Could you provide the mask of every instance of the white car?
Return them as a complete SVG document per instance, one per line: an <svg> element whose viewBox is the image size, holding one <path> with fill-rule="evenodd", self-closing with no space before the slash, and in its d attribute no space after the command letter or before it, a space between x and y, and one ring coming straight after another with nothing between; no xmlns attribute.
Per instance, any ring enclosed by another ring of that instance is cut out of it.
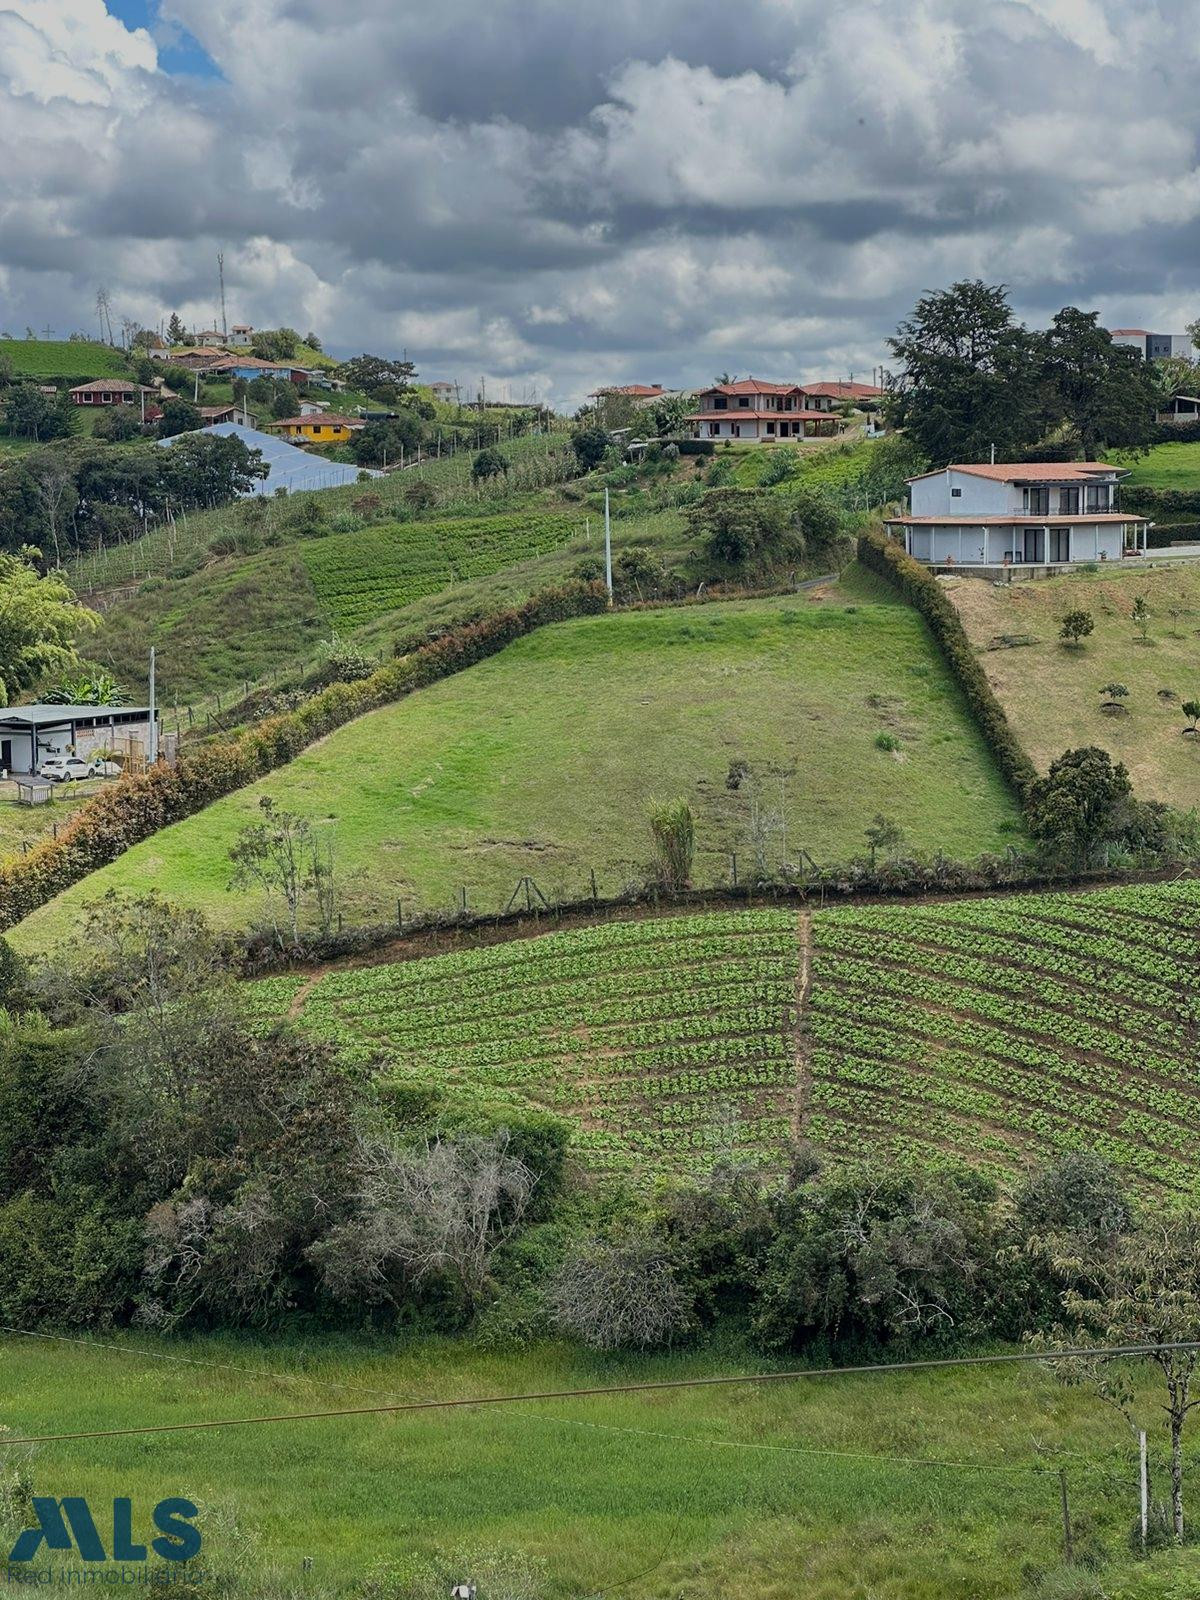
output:
<svg viewBox="0 0 1200 1600"><path fill-rule="evenodd" d="M44 759L37 768L37 776L56 782L62 782L85 779L96 775L96 765L77 756L51 756Z"/></svg>

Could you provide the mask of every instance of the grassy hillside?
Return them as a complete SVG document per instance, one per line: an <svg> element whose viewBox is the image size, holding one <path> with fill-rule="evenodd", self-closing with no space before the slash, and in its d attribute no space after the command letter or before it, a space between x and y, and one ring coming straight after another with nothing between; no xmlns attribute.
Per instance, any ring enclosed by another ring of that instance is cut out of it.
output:
<svg viewBox="0 0 1200 1600"><path fill-rule="evenodd" d="M1113 1556L1117 1565L1046 1593L1156 1600L1189 1593L1200 1568L1194 1552L1168 1553L1128 1566L1126 1538L1136 1512L1134 1443L1122 1419L1081 1390L1064 1388L1036 1365L696 1389L519 1406L42 1445L31 1462L34 1493L58 1494L64 1482L95 1507L129 1495L138 1521L167 1492L187 1493L201 1504L202 1564L246 1593L354 1593L372 1566L453 1551L473 1575L491 1554L520 1554L545 1563L545 1600L618 1592L635 1600L949 1600L1014 1600L1061 1557L1058 1466L1065 1467L1081 1547ZM401 1400L569 1388L747 1370L753 1356L592 1357L548 1344L504 1355L450 1342L164 1340L144 1333L97 1348L8 1338L0 1348L8 1381L6 1424L19 1434L320 1410ZM1156 1485L1166 1476L1157 1425L1150 1441ZM1142 1373L1133 1373L1147 1415L1154 1415Z"/></svg>
<svg viewBox="0 0 1200 1600"><path fill-rule="evenodd" d="M79 381L111 375L128 375L128 366L123 352L108 345L90 341L14 339L0 339L0 356L10 362L14 376L44 379L73 378Z"/></svg>
<svg viewBox="0 0 1200 1600"><path fill-rule="evenodd" d="M707 1168L723 1147L779 1172L797 1135L836 1161L874 1156L890 1162L968 1166L1008 1173L1067 1149L1099 1150L1144 1188L1197 1195L1194 1137L1200 1094L1193 1063L1200 1030L1200 884L1188 883L1064 895L1029 895L924 906L848 907L810 914L773 909L613 924L427 959L269 980L253 987L255 1007L265 1018L289 1013L306 1029L385 1062L400 1080L435 1082L465 1101L533 1103L570 1120L583 1159L597 1168Z"/></svg>
<svg viewBox="0 0 1200 1600"><path fill-rule="evenodd" d="M36 914L18 935L27 946L63 927L80 903L109 886L169 885L172 898L203 906L223 925L242 923L262 908L226 892L229 849L265 795L316 820L335 845L350 918L391 916L398 896L423 906L450 905L464 884L477 905L503 904L520 875L533 874L548 895L578 896L592 866L607 892L644 876L649 847L646 813L651 801L686 795L697 816L697 882L726 881L731 850L752 870L756 837L767 864L794 859L803 847L821 862L863 852L863 830L877 810L901 820L913 845L969 856L1021 837L1017 811L919 618L901 605L816 603L803 594L770 600L624 613L559 624L522 639L497 656L335 732L284 769L149 839ZM732 789L726 781L732 762L747 762L753 777Z"/></svg>
<svg viewBox="0 0 1200 1600"><path fill-rule="evenodd" d="M1200 488L1200 442L1172 442L1152 447L1144 456L1118 456L1121 465L1129 470L1129 476L1125 481L1132 485L1178 490Z"/></svg>
<svg viewBox="0 0 1200 1600"><path fill-rule="evenodd" d="M155 579L127 599L108 606L101 629L87 641L88 656L109 665L123 683L143 684L150 643L156 643L160 678L167 704L188 702L216 692L234 690L272 670L303 662L322 637L370 629L369 649L390 654L400 612L415 601L522 561L540 570L539 558L567 544L583 520L576 512L533 509L494 516L369 524L321 538L300 539L251 554L218 556L193 575L168 582Z"/></svg>
<svg viewBox="0 0 1200 1600"><path fill-rule="evenodd" d="M1200 663L1195 650L1200 623L1200 567L1182 564L1134 570L1120 568L997 587L975 579L956 579L946 585L975 647L982 652L987 674L1026 749L1041 768L1067 747L1098 744L1126 763L1138 794L1187 808L1200 804L1200 740L1186 737L1179 703L1200 695ZM1095 620L1095 631L1079 648L1058 643L1060 618L1072 609L1087 609ZM1103 712L1100 687L1116 680L1130 688L1123 715ZM1151 612L1148 639L1144 644L1129 615L1138 595L1144 596ZM1006 648L1004 640L1030 640Z"/></svg>

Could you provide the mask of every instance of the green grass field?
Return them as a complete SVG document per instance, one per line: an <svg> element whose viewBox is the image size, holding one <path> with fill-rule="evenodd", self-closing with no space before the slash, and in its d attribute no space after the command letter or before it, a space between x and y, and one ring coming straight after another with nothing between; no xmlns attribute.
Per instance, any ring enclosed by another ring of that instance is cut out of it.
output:
<svg viewBox="0 0 1200 1600"><path fill-rule="evenodd" d="M138 1530L164 1494L186 1494L200 1504L201 1564L239 1592L323 1596L354 1589L373 1565L454 1550L464 1565L482 1567L490 1555L522 1555L545 1563L544 1600L572 1600L614 1591L647 1600L1012 1600L1041 1572L1060 1568L1059 1466L1065 1467L1079 1550L1116 1561L1108 1570L1075 1569L1088 1588L1054 1588L1054 1595L1183 1600L1200 1570L1194 1551L1129 1565L1125 1540L1136 1513L1135 1445L1122 1419L1081 1390L1064 1388L1036 1365L712 1388L479 1409L40 1445L31 1458L34 1493L85 1495L95 1509L116 1495L131 1497ZM761 1355L678 1355L654 1359L598 1358L551 1345L500 1355L455 1342L166 1339L117 1335L108 1349L15 1338L2 1342L6 1425L18 1435L385 1404L415 1397L451 1398L755 1370ZM1161 1426L1141 1372L1132 1373L1151 1432L1155 1495L1165 1482Z"/></svg>
<svg viewBox="0 0 1200 1600"><path fill-rule="evenodd" d="M741 853L743 873L809 852L821 863L864 851L863 830L878 810L902 820L911 844L967 857L1022 838L1018 813L919 617L900 604L839 604L819 595L615 614L543 628L493 658L335 732L280 771L147 840L36 914L15 936L27 947L64 930L79 904L110 887L168 886L173 899L204 907L220 925L238 925L262 910L252 897L228 894L228 851L265 794L315 820L334 844L349 919L391 917L401 895L411 907L450 906L464 884L474 905L502 906L519 878L530 873L549 897L578 897L594 867L603 893L644 880L649 852L649 804L686 795L697 818L696 881L727 881L731 850ZM726 784L731 762L747 762L754 777L733 790Z"/></svg>
<svg viewBox="0 0 1200 1600"><path fill-rule="evenodd" d="M1118 455L1113 458L1130 471L1127 484L1168 490L1194 489L1200 487L1200 442L1174 442L1153 446L1144 456Z"/></svg>
<svg viewBox="0 0 1200 1600"><path fill-rule="evenodd" d="M785 1171L795 1139L804 1138L830 1159L979 1168L1007 1175L1066 1150L1098 1150L1140 1188L1196 1198L1199 1181L1192 1153L1200 1095L1193 1062L1200 1025L1200 884L1188 883L1064 895L1029 895L923 906L850 907L810 913L778 909L612 923L428 958L265 980L248 991L260 1019L294 1016L300 1026L405 1080L435 1083L463 1103L534 1105L569 1121L580 1157L597 1170L707 1170L727 1147L771 1172Z"/></svg>
<svg viewBox="0 0 1200 1600"><path fill-rule="evenodd" d="M955 579L946 585L994 688L1026 750L1042 769L1066 748L1096 744L1127 764L1137 794L1185 808L1200 806L1200 740L1185 736L1180 703L1200 695L1200 668L1196 648L1200 624L1200 566L1180 563L1132 570L1128 567L997 587L976 579ZM1085 609L1094 617L1094 632L1078 647L1063 647L1058 638L1061 617L1072 609ZM1116 680L1130 690L1121 714L1103 712L1101 686ZM1140 594L1151 608L1147 643L1143 643L1131 619L1132 604ZM1002 647L1005 637L1031 640L1014 648Z"/></svg>
<svg viewBox="0 0 1200 1600"><path fill-rule="evenodd" d="M128 374L128 365L123 352L108 345L92 341L12 339L0 339L0 356L10 361L14 376L45 379L70 378L80 381L98 377Z"/></svg>

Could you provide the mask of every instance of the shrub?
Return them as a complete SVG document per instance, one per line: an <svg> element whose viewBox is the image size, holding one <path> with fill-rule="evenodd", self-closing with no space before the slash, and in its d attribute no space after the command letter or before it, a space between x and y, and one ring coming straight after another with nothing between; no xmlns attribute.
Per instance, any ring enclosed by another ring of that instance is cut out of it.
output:
<svg viewBox="0 0 1200 1600"><path fill-rule="evenodd" d="M1077 645L1094 631L1094 619L1088 611L1081 609L1073 609L1064 615L1060 624L1059 637L1064 644Z"/></svg>
<svg viewBox="0 0 1200 1600"><path fill-rule="evenodd" d="M654 805L650 815L650 828L654 844L656 876L666 890L681 891L688 886L694 855L694 817L686 800L679 798L664 805Z"/></svg>
<svg viewBox="0 0 1200 1600"><path fill-rule="evenodd" d="M879 530L870 530L859 538L858 555L863 564L889 581L925 618L949 668L957 680L971 712L1004 776L1021 798L1038 776L1035 766L1018 741L974 651L951 601L931 573Z"/></svg>
<svg viewBox="0 0 1200 1600"><path fill-rule="evenodd" d="M678 1282L663 1243L652 1234L632 1234L616 1241L588 1240L576 1246L552 1282L547 1298L554 1321L563 1330L595 1349L648 1348L669 1344L687 1330L691 1320L689 1297Z"/></svg>

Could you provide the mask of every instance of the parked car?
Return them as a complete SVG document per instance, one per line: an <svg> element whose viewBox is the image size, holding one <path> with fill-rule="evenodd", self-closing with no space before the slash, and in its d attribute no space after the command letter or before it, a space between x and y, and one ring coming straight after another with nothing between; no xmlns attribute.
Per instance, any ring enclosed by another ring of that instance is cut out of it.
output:
<svg viewBox="0 0 1200 1600"><path fill-rule="evenodd" d="M85 779L96 775L96 764L77 756L51 756L44 759L37 768L37 776L56 782L62 782Z"/></svg>
<svg viewBox="0 0 1200 1600"><path fill-rule="evenodd" d="M121 762L109 756L98 755L93 757L90 764L93 775L104 778L116 778L121 776L123 769Z"/></svg>

